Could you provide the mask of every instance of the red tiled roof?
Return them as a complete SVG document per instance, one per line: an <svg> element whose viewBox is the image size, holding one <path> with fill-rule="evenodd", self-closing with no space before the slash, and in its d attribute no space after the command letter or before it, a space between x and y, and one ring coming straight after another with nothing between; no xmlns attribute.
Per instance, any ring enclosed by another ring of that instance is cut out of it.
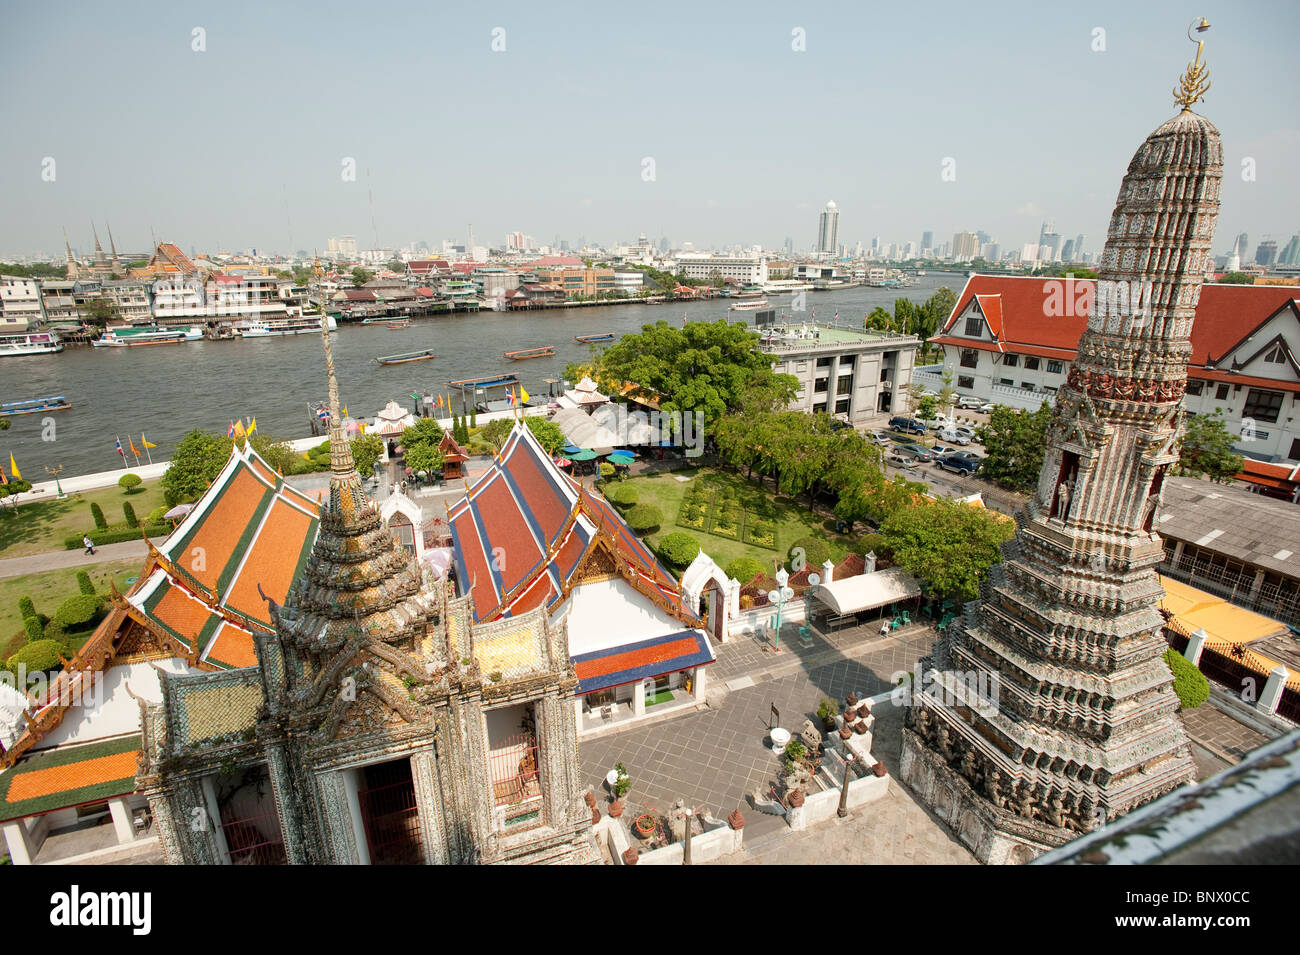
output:
<svg viewBox="0 0 1300 955"><path fill-rule="evenodd" d="M1046 354L1028 348L1055 349L1046 356L1072 359L1084 329L1095 293L1095 280L999 275L976 275L969 278L940 334L933 339L937 343L979 348L981 343L948 334L975 297L991 326L1006 350L1028 354ZM1285 306L1300 299L1300 287L1210 284L1203 285L1192 331L1193 354L1189 364L1203 366L1219 360ZM997 345L985 342L983 350L997 350Z"/></svg>

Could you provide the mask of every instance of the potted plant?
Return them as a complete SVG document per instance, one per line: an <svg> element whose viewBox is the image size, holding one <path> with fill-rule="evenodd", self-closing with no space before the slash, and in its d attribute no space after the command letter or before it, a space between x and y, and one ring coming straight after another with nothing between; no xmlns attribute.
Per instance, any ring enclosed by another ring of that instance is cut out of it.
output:
<svg viewBox="0 0 1300 955"><path fill-rule="evenodd" d="M634 819L634 828L638 836L643 839L648 839L657 831L658 824L654 816L649 813L643 813Z"/></svg>
<svg viewBox="0 0 1300 955"><path fill-rule="evenodd" d="M826 731L834 730L836 726L835 719L837 712L837 706L835 702L828 698L823 698L820 703L817 712L818 717L820 718Z"/></svg>

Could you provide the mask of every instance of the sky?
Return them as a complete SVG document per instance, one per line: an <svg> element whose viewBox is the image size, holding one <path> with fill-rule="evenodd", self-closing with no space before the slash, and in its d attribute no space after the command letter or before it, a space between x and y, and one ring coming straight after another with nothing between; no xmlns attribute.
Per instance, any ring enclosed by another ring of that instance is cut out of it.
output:
<svg viewBox="0 0 1300 955"><path fill-rule="evenodd" d="M62 251L64 228L78 253L92 250L91 223L111 225L119 251L146 251L152 236L198 251L323 249L330 235L354 234L362 248L464 240L472 222L476 244L499 246L516 229L541 241L633 242L639 233L697 247L813 245L819 210L831 199L840 209L840 242L918 241L927 229L940 245L958 231L987 231L1007 249L1036 241L1043 220L1099 250L1126 164L1147 134L1176 112L1170 92L1195 53L1187 26L1202 14L1211 20L1205 49L1213 86L1197 109L1218 126L1225 146L1225 180L1215 251L1226 251L1238 232L1284 244L1300 225L1300 108L1294 95L1294 38L1300 34L1300 3L1288 0L1052 4L880 3L433 4L429 3L78 3L7 3L0 52L0 258Z"/></svg>

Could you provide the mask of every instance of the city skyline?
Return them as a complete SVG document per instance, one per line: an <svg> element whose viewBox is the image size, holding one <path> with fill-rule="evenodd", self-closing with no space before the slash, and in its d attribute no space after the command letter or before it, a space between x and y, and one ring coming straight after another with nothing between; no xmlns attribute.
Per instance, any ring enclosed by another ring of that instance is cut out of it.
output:
<svg viewBox="0 0 1300 955"><path fill-rule="evenodd" d="M0 199L0 216L22 227L0 239L0 255L59 254L64 230L84 254L90 221L112 222L119 249L148 249L150 233L190 248L293 252L322 247L329 235L353 234L363 248L394 248L464 236L468 222L492 246L509 232L631 240L639 231L703 248L741 246L816 248L817 215L831 197L840 209L839 242L849 250L878 236L897 243L981 228L1008 250L1031 241L1045 218L1058 222L1066 236L1105 234L1106 171L1123 161L1116 150L1173 102L1156 94L1193 54L1180 24L1190 16L1179 4L1044 12L1031 23L1001 11L941 10L949 29L923 35L933 68L915 70L914 20L901 11L801 11L757 6L741 24L709 11L681 8L692 30L673 14L641 22L615 10L592 22L580 47L536 10L450 11L437 24L441 47L432 59L424 11L395 12L389 21L349 24L347 59L339 59L341 7L327 5L310 21L283 11L153 9L130 20L88 4L52 31L45 11L22 10L9 18L14 37L26 37L0 71L11 84L39 75L39 114L13 97L0 110L8 129L28 130L0 147L0 174L11 186ZM1259 89L1285 88L1286 30L1259 26L1300 20L1295 9L1265 2L1242 12L1213 3L1212 104L1227 150L1222 234L1247 233L1285 243L1300 224L1300 186L1290 174L1300 143L1300 122L1269 107ZM1013 37L1012 55L980 60L980 84L955 89L950 66L973 47ZM666 95L682 122L659 122L648 105ZM77 123L31 122L45 114L76 116ZM580 105L584 121L570 126L563 116Z"/></svg>

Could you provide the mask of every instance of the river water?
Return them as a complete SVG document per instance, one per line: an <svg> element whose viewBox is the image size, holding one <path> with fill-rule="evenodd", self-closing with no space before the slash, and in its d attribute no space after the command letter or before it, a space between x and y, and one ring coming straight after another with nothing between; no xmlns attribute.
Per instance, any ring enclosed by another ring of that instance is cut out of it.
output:
<svg viewBox="0 0 1300 955"><path fill-rule="evenodd" d="M310 434L309 404L326 398L326 380L320 336L312 334L279 338L201 342L142 348L96 349L76 345L57 355L0 358L0 402L66 394L73 408L47 416L29 415L10 418L11 430L0 433L0 461L6 468L12 452L24 478L36 482L49 479L44 468L62 466L67 476L121 468L114 441L120 436L131 467L130 436L143 455L142 434L158 446L150 451L155 461L168 458L178 440L193 427L224 433L232 419L255 417L261 433L289 439ZM636 304L508 313L488 311L415 319L409 329L395 330L384 326L340 325L333 344L342 400L353 417L372 418L391 398L412 409L410 394L448 394L448 380L514 373L534 399L547 395L546 378L562 378L566 363L589 357L593 347L573 342L574 336L634 332L650 322L713 321L727 316L725 300L655 305ZM966 278L960 274L931 272L906 289L863 288L807 293L806 303L820 322L828 321L838 312L841 325L857 325L878 304L892 310L893 300L904 296L920 304L944 284L959 293ZM374 364L374 357L430 348L438 353L434 360L387 367ZM556 356L515 362L501 358L502 352L554 344ZM811 313L792 313L790 296L769 296L769 305L797 317ZM731 319L753 321L753 313L731 313Z"/></svg>

